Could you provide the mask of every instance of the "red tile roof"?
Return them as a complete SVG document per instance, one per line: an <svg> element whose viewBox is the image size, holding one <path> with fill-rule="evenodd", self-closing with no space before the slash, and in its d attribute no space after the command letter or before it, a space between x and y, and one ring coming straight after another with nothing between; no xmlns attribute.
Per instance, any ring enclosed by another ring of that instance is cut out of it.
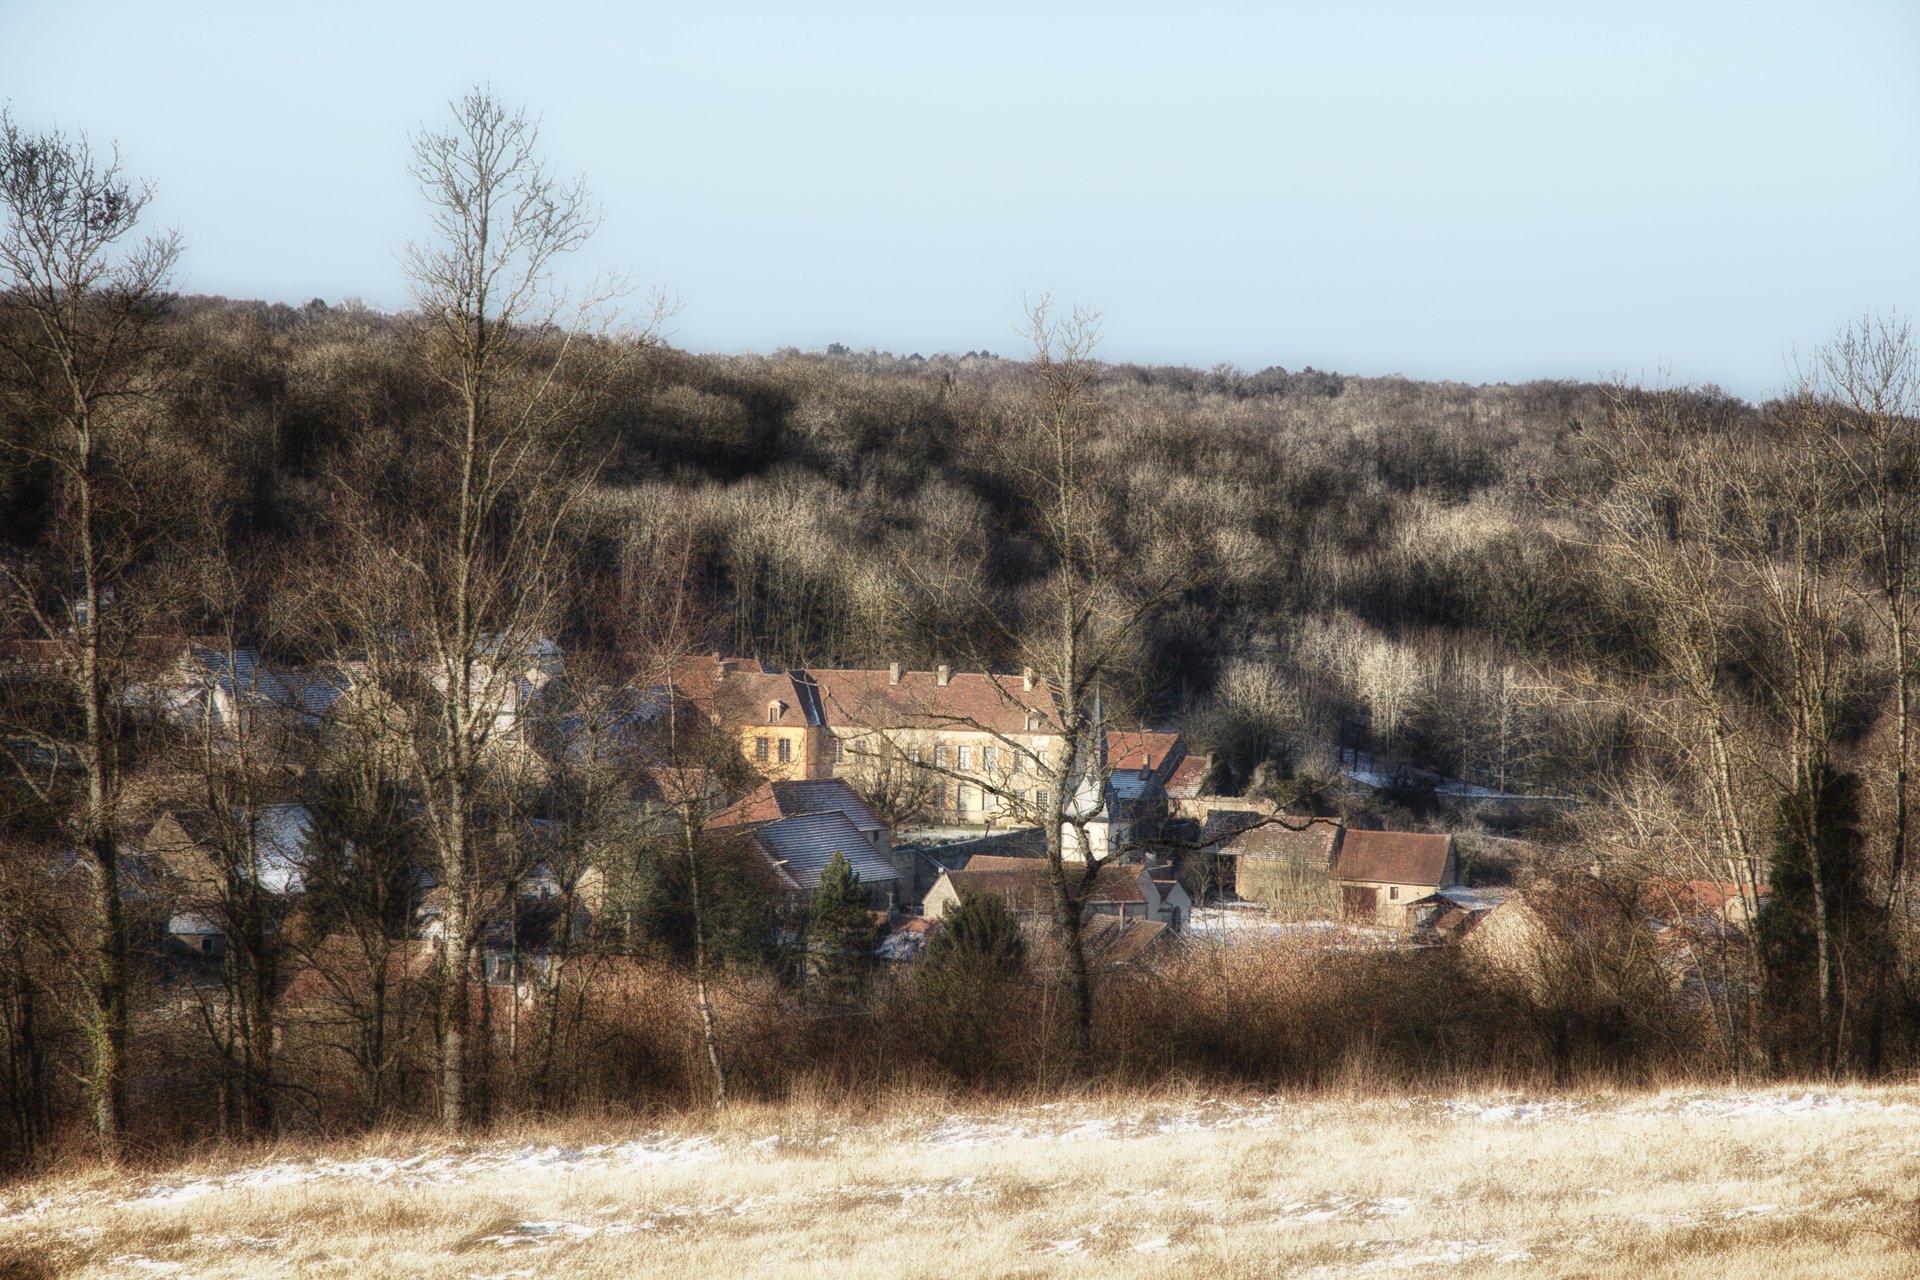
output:
<svg viewBox="0 0 1920 1280"><path fill-rule="evenodd" d="M1340 843L1334 874L1340 880L1439 886L1445 882L1446 869L1452 849L1452 835L1443 834L1347 830Z"/></svg>
<svg viewBox="0 0 1920 1280"><path fill-rule="evenodd" d="M1198 796L1211 761L1210 757L1187 755L1182 758L1164 785L1169 798L1182 799Z"/></svg>
<svg viewBox="0 0 1920 1280"><path fill-rule="evenodd" d="M710 828L721 828L777 820L809 813L840 812L862 833L887 829L887 822L843 779L783 780L762 782L757 788L710 818L705 825Z"/></svg>
<svg viewBox="0 0 1920 1280"><path fill-rule="evenodd" d="M1165 770L1169 761L1186 753L1180 734L1135 730L1107 732L1106 745L1109 768L1116 770Z"/></svg>
<svg viewBox="0 0 1920 1280"><path fill-rule="evenodd" d="M1283 858L1331 870L1341 844L1342 828L1338 822L1324 819L1291 819L1291 826L1279 821L1264 825L1249 825L1262 821L1257 815L1246 815L1247 826L1220 845L1223 854L1245 856ZM1306 828L1297 830L1304 820Z"/></svg>
<svg viewBox="0 0 1920 1280"><path fill-rule="evenodd" d="M1039 912L1051 910L1051 890L1047 874L1047 863L1042 859L975 855L964 869L943 873L957 893L990 894L1001 897L1012 909ZM1103 904L1142 904L1147 902L1140 883L1141 867L1116 864L1100 868L1083 902ZM1077 888L1080 868L1068 867L1069 888Z"/></svg>
<svg viewBox="0 0 1920 1280"><path fill-rule="evenodd" d="M904 671L896 685L887 670L811 670L810 677L817 684L826 724L853 729L972 728L1007 735L1059 731L1052 696L1046 682L1036 679L1028 690L1022 676L952 673L944 686L934 672Z"/></svg>
<svg viewBox="0 0 1920 1280"><path fill-rule="evenodd" d="M676 666L669 678L677 694L693 701L720 722L733 726L764 725L803 727L820 723L817 691L800 673L764 670L757 662L734 658L721 659L705 656L686 660Z"/></svg>
<svg viewBox="0 0 1920 1280"><path fill-rule="evenodd" d="M1743 886L1737 883L1706 880L1673 880L1658 879L1645 882L1641 888L1641 896L1647 909L1657 915L1674 914L1682 917L1720 914L1731 904L1741 899ZM1767 886L1761 886L1760 896L1766 897L1770 891Z"/></svg>
<svg viewBox="0 0 1920 1280"><path fill-rule="evenodd" d="M1110 966L1122 967L1137 963L1156 946L1171 936L1166 923L1162 921L1095 916L1088 921L1085 937L1085 946L1090 958Z"/></svg>

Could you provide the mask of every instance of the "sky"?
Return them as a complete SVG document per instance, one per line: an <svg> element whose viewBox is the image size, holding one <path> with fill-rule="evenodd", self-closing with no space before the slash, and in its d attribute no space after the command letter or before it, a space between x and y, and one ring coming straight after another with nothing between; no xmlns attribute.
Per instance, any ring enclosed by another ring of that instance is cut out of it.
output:
<svg viewBox="0 0 1920 1280"><path fill-rule="evenodd" d="M1809 354L1862 314L1920 309L1920 2L1688 3L843 4L127 3L59 0L0 0L0 99L20 123L117 142L129 168L155 186L149 219L184 236L179 289L298 303L356 297L385 310L408 305L403 247L426 232L425 208L406 171L409 134L449 120L448 101L477 83L541 116L543 148L559 172L584 176L605 221L566 269L580 282L609 270L680 299L669 340L692 351L736 352L843 345L897 352L1019 351L1023 301L1043 293L1099 311L1104 359L1495 382L1554 376L1716 384L1754 400L1779 391Z"/></svg>

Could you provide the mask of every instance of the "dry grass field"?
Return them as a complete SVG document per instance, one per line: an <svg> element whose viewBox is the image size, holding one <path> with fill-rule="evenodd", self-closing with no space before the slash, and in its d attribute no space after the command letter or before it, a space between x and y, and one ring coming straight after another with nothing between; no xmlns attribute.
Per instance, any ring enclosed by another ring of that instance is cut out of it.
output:
<svg viewBox="0 0 1920 1280"><path fill-rule="evenodd" d="M896 1101L858 1114L803 1102L644 1132L574 1125L464 1143L401 1134L331 1147L286 1148L138 1173L73 1173L0 1192L0 1277L649 1277L1298 1276L1887 1277L1920 1275L1920 1088L1819 1090L1468 1098L1209 1097L1153 1095L966 1112L929 1099Z"/></svg>

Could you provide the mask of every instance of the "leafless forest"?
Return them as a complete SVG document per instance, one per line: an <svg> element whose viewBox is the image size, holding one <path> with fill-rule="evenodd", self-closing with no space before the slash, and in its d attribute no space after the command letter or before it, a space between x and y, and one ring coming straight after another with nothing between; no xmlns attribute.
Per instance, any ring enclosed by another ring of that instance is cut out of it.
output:
<svg viewBox="0 0 1920 1280"><path fill-rule="evenodd" d="M810 1090L940 1089L990 1095L1181 1080L1295 1088L1335 1081L1608 1081L1908 1074L1920 1054L1919 943L1906 866L1920 504L1920 368L1904 319L1870 315L1801 360L1801 380L1760 405L1709 388L1566 382L1476 386L1299 370L1102 363L1095 319L1012 299L994 352L695 355L673 347L670 310L558 290L555 264L592 258L592 199L544 169L528 122L476 95L414 146L423 198L406 312L317 299L301 307L176 294L180 239L146 223L136 157L6 123L0 145L0 1162L23 1168L66 1151L154 1152L197 1140L689 1107ZM669 820L676 795L660 774L738 767L694 726L636 744L612 732L674 661L723 650L783 666L1033 667L1077 698L1088 672L1061 633L1061 599L1078 599L1105 695L1137 722L1178 728L1215 758L1214 789L1478 837L1476 873L1563 903L1523 969L1470 964L1451 952L1189 947L1148 971L1094 976L1090 1042L1079 1043L1071 995L1045 954L1003 965L919 964L816 997L774 927L774 907L739 854ZM443 937L478 941L514 911L531 868L551 878L561 940L525 999L415 945L428 885ZM202 812L212 861L196 910L219 923L223 961L191 970L168 954L149 854L160 814ZM1694 986L1671 983L1633 914L1649 883L1738 883L1751 927L1692 936ZM293 674L283 717L165 715L163 690L190 644ZM487 741L513 652L565 653L569 747L504 759ZM268 883L254 815L297 800L328 849L294 897ZM1357 751L1395 781L1360 795L1340 775ZM1530 800L1483 803L1435 795L1435 776ZM592 927L567 924L591 874ZM661 804L631 802L642 765Z"/></svg>

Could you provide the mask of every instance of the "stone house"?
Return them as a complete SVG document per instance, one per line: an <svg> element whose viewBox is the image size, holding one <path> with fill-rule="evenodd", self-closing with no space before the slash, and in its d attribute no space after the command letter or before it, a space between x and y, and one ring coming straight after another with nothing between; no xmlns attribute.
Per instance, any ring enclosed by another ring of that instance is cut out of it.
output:
<svg viewBox="0 0 1920 1280"><path fill-rule="evenodd" d="M1056 800L1034 762L1058 763L1065 743L1051 691L1031 669L1015 675L957 672L947 665L916 672L896 663L884 669L768 670L749 660L715 657L684 662L672 675L674 689L738 734L742 755L759 774L778 780L845 779L866 795L892 795L900 806L936 825L977 826L989 830L1024 825ZM1118 732L1104 734L1105 753L1095 767L1076 771L1099 779L1102 840L1124 839L1136 823L1164 810L1164 783L1186 753L1177 734Z"/></svg>
<svg viewBox="0 0 1920 1280"><path fill-rule="evenodd" d="M1342 915L1349 920L1370 921L1395 928L1406 925L1408 905L1458 881L1458 864L1451 834L1348 830L1341 837L1334 865L1334 878L1340 887Z"/></svg>
<svg viewBox="0 0 1920 1280"><path fill-rule="evenodd" d="M1262 903L1278 917L1293 920L1337 919L1341 911L1341 895L1332 873L1342 834L1341 824L1330 820L1312 820L1302 830L1277 822L1260 825L1262 814L1214 811L1211 832L1230 832L1219 844L1223 885L1242 901Z"/></svg>
<svg viewBox="0 0 1920 1280"><path fill-rule="evenodd" d="M1336 822L1315 819L1297 831L1301 818L1260 825L1266 814L1215 810L1209 814L1209 830L1220 841L1217 846L1235 894L1242 900L1261 903L1289 919L1343 919L1398 928L1409 924L1408 907L1458 882L1458 865L1451 834L1349 830Z"/></svg>
<svg viewBox="0 0 1920 1280"><path fill-rule="evenodd" d="M911 671L896 663L883 670L813 670L829 735L824 764L828 775L871 786L894 774L918 781L922 811L935 823L989 827L1019 825L1022 803L1043 809L1051 802L1045 778L1033 775L1034 760L1056 761L1063 744L1050 689L1029 670L1018 676L957 672L944 665L929 672Z"/></svg>
<svg viewBox="0 0 1920 1280"><path fill-rule="evenodd" d="M876 909L891 911L910 904L915 873L910 849L894 850L889 826L843 779L772 779L707 820L706 830L718 833L735 832L745 839L773 871L777 882L796 903L805 901L818 886L820 876L836 852L844 856L859 877Z"/></svg>
<svg viewBox="0 0 1920 1280"><path fill-rule="evenodd" d="M803 671L771 671L750 660L715 656L682 662L670 676L674 693L701 707L716 723L736 733L743 757L763 776L783 780L831 777L826 765L827 740L818 688Z"/></svg>
<svg viewBox="0 0 1920 1280"><path fill-rule="evenodd" d="M922 913L935 920L967 894L998 896L1017 915L1028 921L1051 920L1053 898L1044 859L979 855L970 859L964 869L944 871L926 896ZM1139 863L1113 863L1100 868L1082 906L1088 920L1105 917L1117 920L1150 921L1183 926L1191 912L1191 898L1175 883L1157 883L1151 868Z"/></svg>

